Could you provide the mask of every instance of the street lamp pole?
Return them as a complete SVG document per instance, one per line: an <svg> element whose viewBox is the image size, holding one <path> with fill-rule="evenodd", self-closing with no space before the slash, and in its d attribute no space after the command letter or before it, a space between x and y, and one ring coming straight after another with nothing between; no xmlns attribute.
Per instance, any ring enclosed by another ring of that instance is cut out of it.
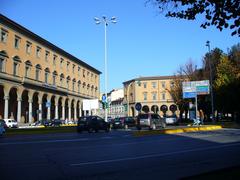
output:
<svg viewBox="0 0 240 180"><path fill-rule="evenodd" d="M105 95L107 100L107 84L108 86L107 82L108 78L107 80L107 27L110 22L115 24L117 21L116 22L116 17L113 16L111 19L112 20L108 20L106 16L102 16L102 20L96 17L94 18L95 22L97 25L101 23L105 24L104 25L104 47L105 51L104 64L105 82ZM105 120L107 123L108 114L108 110L106 106L105 108ZM106 103L108 103L107 101Z"/></svg>
<svg viewBox="0 0 240 180"><path fill-rule="evenodd" d="M211 97L211 103L212 117L213 123L215 123L215 118L214 109L213 94L213 87L212 89L213 84L212 69L212 65L210 61L211 61L209 57L210 55L210 41L208 41L207 40L206 45L208 48L209 55L208 57L210 73L210 89L211 93L210 91Z"/></svg>

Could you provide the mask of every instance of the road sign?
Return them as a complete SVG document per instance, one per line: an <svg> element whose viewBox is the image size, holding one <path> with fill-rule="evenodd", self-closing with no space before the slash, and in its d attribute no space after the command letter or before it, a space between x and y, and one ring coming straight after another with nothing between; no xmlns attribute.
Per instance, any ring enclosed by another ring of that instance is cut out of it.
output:
<svg viewBox="0 0 240 180"><path fill-rule="evenodd" d="M195 81L183 82L182 85L183 94L183 98L194 98L198 95L202 95L209 94L209 80L204 80L202 81Z"/></svg>
<svg viewBox="0 0 240 180"><path fill-rule="evenodd" d="M102 101L105 102L106 102L106 96L104 95L102 95Z"/></svg>
<svg viewBox="0 0 240 180"><path fill-rule="evenodd" d="M140 111L142 107L141 103L136 103L135 105L135 109L138 111Z"/></svg>

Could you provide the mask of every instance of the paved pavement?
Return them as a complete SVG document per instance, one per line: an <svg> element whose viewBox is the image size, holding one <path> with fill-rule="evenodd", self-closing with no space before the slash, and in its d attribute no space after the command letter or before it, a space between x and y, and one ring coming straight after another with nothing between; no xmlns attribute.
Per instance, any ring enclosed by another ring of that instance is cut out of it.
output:
<svg viewBox="0 0 240 180"><path fill-rule="evenodd" d="M11 137L6 137L0 138L0 159L1 179L37 179L89 179L93 180L98 179L160 179L177 179L194 175L218 169L240 165L240 137L239 139L240 130L232 129L221 129L221 130L202 132L191 132L172 135L164 134L153 136L133 137L131 131L113 131L109 133L99 132L101 133L84 133L80 134L76 133L33 135L22 135Z"/></svg>

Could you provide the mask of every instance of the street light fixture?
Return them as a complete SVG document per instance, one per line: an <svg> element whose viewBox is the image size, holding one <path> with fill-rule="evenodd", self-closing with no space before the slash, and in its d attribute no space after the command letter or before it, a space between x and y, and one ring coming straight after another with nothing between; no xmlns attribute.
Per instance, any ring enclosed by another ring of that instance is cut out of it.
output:
<svg viewBox="0 0 240 180"><path fill-rule="evenodd" d="M98 18L99 17L94 17L94 20L97 25L103 23L104 25L104 30L105 34L104 32L105 41L104 39L105 45L105 58L104 62L105 70L104 69L105 75L105 95L107 98L107 27L109 24L110 23L114 23L114 25L117 21L116 22L116 18L114 15L109 21L106 16L102 16L102 19ZM105 109L105 121L107 122L108 115L108 111L106 107Z"/></svg>
<svg viewBox="0 0 240 180"><path fill-rule="evenodd" d="M208 55L208 60L210 72L210 89L211 93L210 91L211 97L211 103L212 117L213 123L215 123L215 118L214 109L213 94L213 87L212 89L213 84L212 69L212 65L210 61L211 61L209 57L210 56L210 41L208 41L207 40L206 45L208 48L209 56Z"/></svg>

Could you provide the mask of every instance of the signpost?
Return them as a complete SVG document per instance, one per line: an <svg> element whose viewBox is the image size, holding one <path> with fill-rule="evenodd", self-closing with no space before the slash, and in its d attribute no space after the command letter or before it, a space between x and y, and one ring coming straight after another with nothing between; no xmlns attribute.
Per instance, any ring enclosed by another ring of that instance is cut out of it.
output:
<svg viewBox="0 0 240 180"><path fill-rule="evenodd" d="M142 106L141 103L137 103L135 104L135 108L137 111L141 111Z"/></svg>
<svg viewBox="0 0 240 180"><path fill-rule="evenodd" d="M209 94L209 80L204 80L202 81L194 81L182 82L182 88L183 94L183 98L195 98L196 108L196 120L197 118L197 108L198 110L197 103L197 95L205 95Z"/></svg>

